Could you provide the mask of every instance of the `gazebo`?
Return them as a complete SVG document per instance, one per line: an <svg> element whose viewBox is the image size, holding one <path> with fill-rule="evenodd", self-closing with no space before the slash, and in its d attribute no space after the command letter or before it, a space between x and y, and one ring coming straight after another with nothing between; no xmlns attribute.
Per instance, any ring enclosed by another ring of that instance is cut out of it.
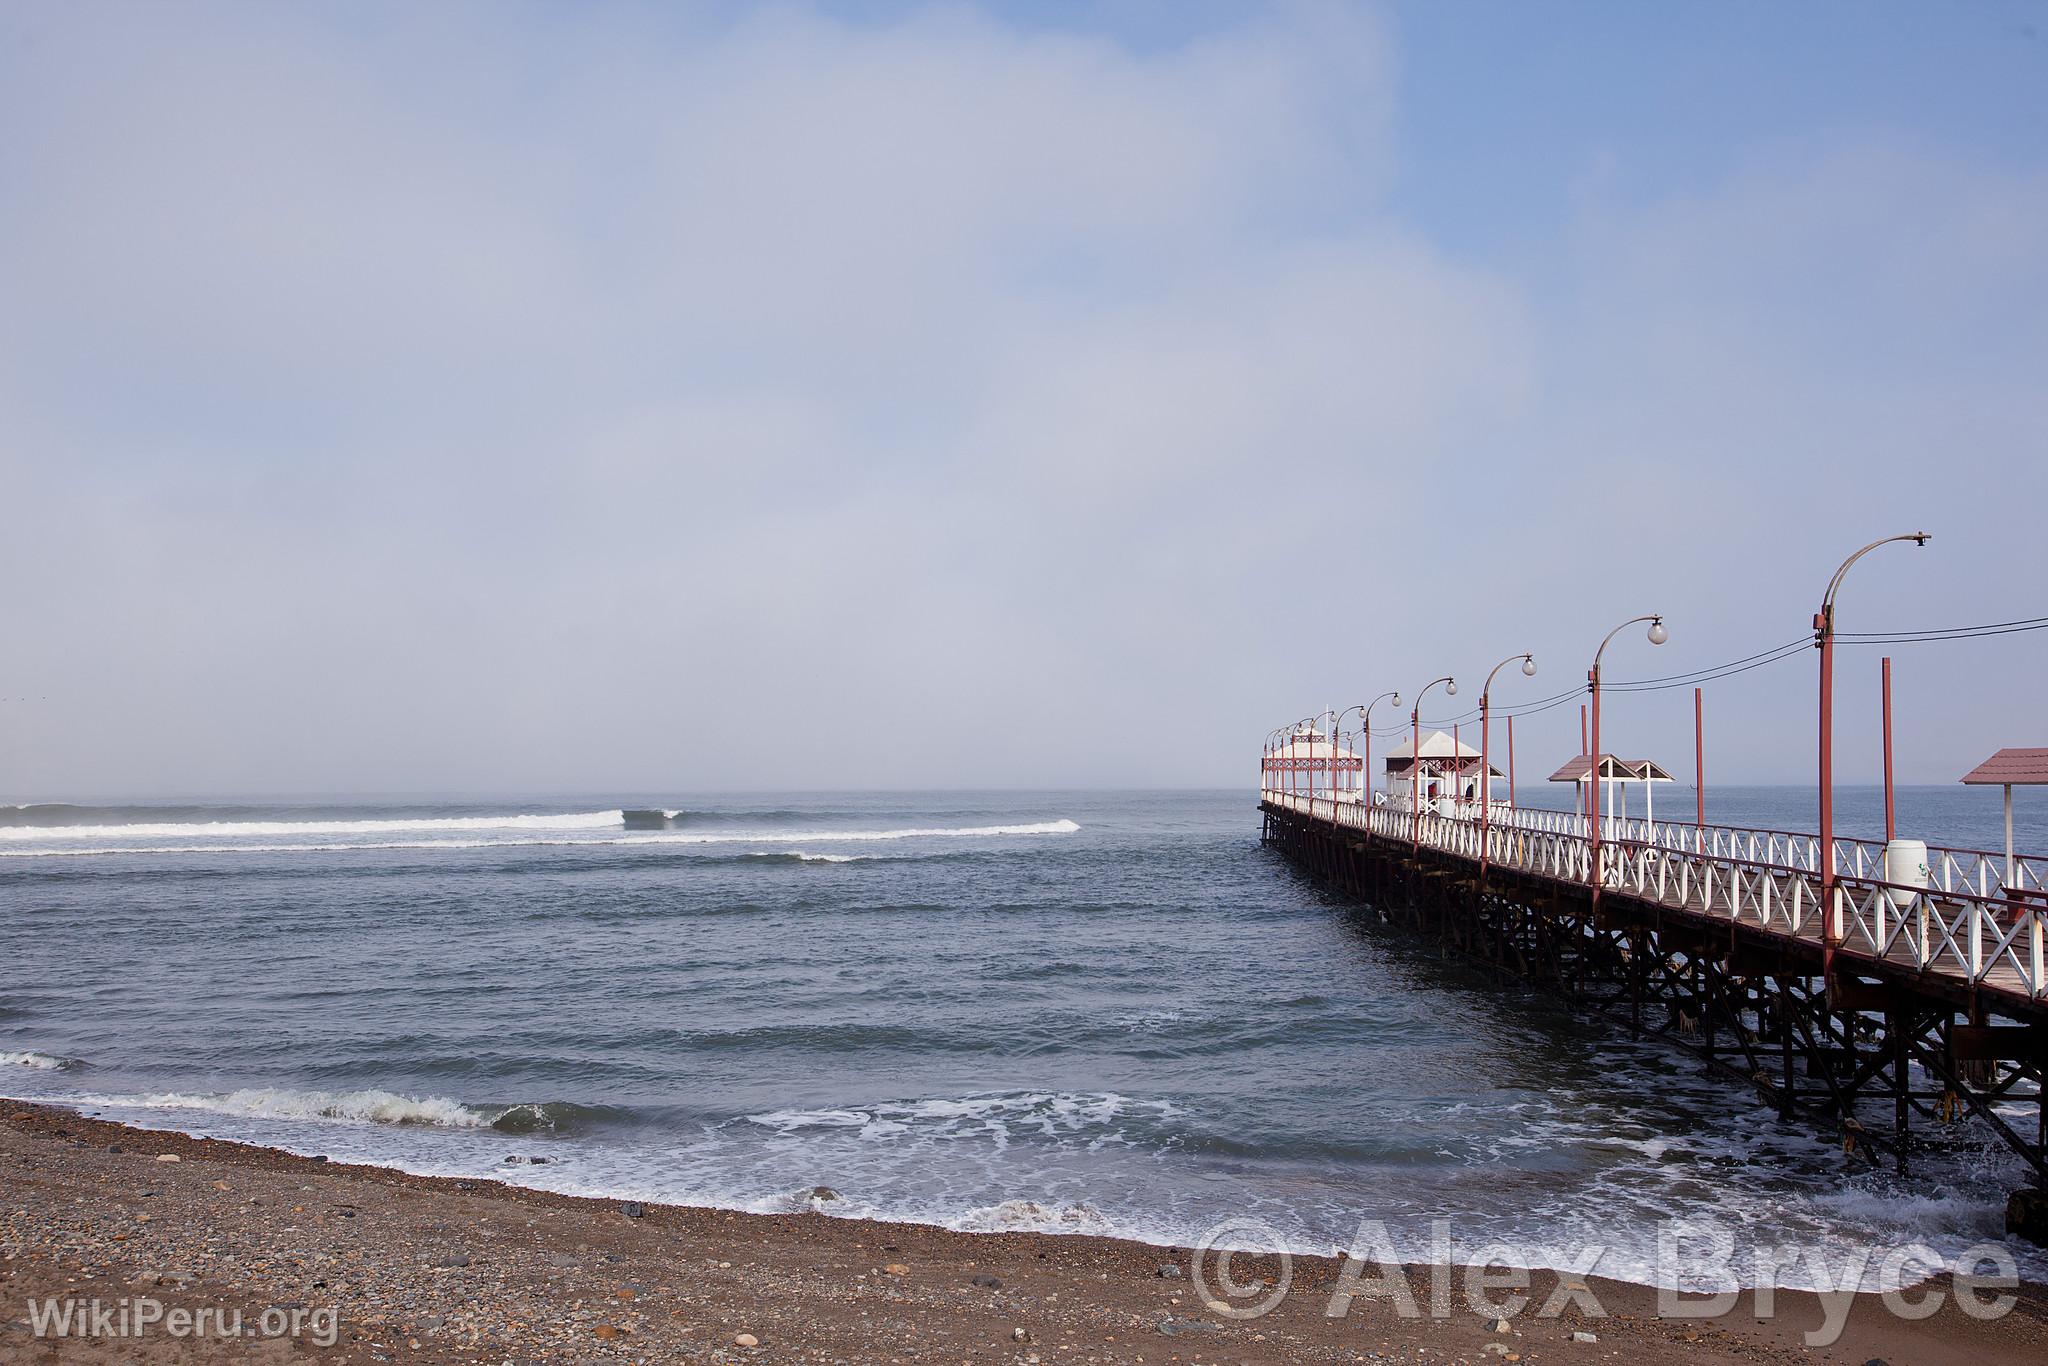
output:
<svg viewBox="0 0 2048 1366"><path fill-rule="evenodd" d="M1461 801L1476 801L1481 799L1481 752L1439 729L1421 735L1419 763L1415 757L1416 744L1412 735L1388 753L1384 768L1388 798L1405 803L1415 802L1414 784L1421 783L1421 804L1429 807L1442 797L1454 796ZM1500 770L1487 765L1486 779L1504 777ZM1485 794L1490 799L1490 781Z"/></svg>
<svg viewBox="0 0 2048 1366"><path fill-rule="evenodd" d="M1262 766L1270 788L1353 801L1361 799L1363 759L1334 736L1327 736L1312 726L1297 727L1284 743L1268 749Z"/></svg>
<svg viewBox="0 0 2048 1366"><path fill-rule="evenodd" d="M2015 785L2048 785L2048 748L2003 748L1961 778L1962 784L2002 786L2006 862L2005 885L2009 890L2013 885L2014 846L2012 790Z"/></svg>
<svg viewBox="0 0 2048 1366"><path fill-rule="evenodd" d="M1597 778L1603 801L1607 817L1611 820L1616 814L1613 808L1618 790L1620 795L1622 819L1627 819L1626 785L1634 783L1644 784L1646 797L1646 820L1654 821L1654 784L1676 782L1674 776L1653 761L1646 759L1625 760L1611 754L1602 754ZM1587 782L1596 780L1593 775L1594 765L1592 756L1580 754L1551 775L1550 782L1571 782L1579 789L1578 810L1585 812L1584 787Z"/></svg>

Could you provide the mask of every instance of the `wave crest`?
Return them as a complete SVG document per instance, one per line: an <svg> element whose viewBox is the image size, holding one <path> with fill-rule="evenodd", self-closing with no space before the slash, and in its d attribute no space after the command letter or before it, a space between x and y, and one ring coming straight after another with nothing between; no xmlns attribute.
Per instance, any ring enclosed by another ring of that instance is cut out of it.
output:
<svg viewBox="0 0 2048 1366"><path fill-rule="evenodd" d="M844 831L624 833L622 810L577 816L506 818L460 818L438 823L365 821L330 825L278 823L232 823L216 825L85 827L46 827L0 831L0 842L30 846L0 849L0 857L34 858L133 855L453 850L545 846L614 846L631 848L741 844L859 843L923 839L1024 837L1075 834L1081 827L1070 819L1022 824L972 827L925 827L875 831ZM378 839L374 842L130 844L38 847L47 841L81 838L232 838L325 833L344 837L419 832L433 828L452 834L497 832L494 838L415 840ZM578 832L609 828L618 825L622 833L578 838ZM854 855L798 855L819 861L845 861Z"/></svg>
<svg viewBox="0 0 2048 1366"><path fill-rule="evenodd" d="M411 1095L376 1088L345 1092L304 1091L281 1088L247 1088L223 1094L165 1092L134 1096L100 1096L88 1098L94 1104L152 1109L190 1110L256 1119L337 1122L472 1130L489 1128L509 1133L526 1134L562 1130L593 1113L586 1108L563 1102L523 1103L506 1106L472 1105L446 1097Z"/></svg>
<svg viewBox="0 0 2048 1366"><path fill-rule="evenodd" d="M147 822L136 823L24 825L0 827L0 841L22 842L57 839L283 838L483 831L568 832L622 827L624 818L623 809L545 815L519 814L399 819L264 821Z"/></svg>
<svg viewBox="0 0 2048 1366"><path fill-rule="evenodd" d="M1089 1145L1149 1146L1165 1141L1164 1124L1181 1113L1166 1101L1142 1101L1112 1093L1018 1092L887 1102L847 1108L777 1111L743 1116L743 1122L771 1130L783 1137L832 1131L850 1132L863 1140L903 1138L915 1141L985 1140L1005 1147L1013 1138L1079 1142Z"/></svg>

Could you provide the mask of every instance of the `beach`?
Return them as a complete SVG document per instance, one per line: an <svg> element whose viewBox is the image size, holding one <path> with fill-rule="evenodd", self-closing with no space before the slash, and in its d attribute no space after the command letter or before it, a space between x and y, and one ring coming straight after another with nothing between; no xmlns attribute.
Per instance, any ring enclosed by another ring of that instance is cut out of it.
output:
<svg viewBox="0 0 2048 1366"><path fill-rule="evenodd" d="M0 575L11 587L0 679L0 1361L1319 1363L1634 1366L1639 1362L2048 1363L2048 743L2034 693L2048 659L2048 554L2023 517L2048 502L2048 1L1649 5L1357 0L709 0L587 4L0 4Z"/></svg>
<svg viewBox="0 0 2048 1366"><path fill-rule="evenodd" d="M1815 1295L1780 1291L1771 1322L1756 1322L1747 1299L1724 1319L1658 1319L1655 1290L1598 1278L1580 1282L1601 1316L1577 1302L1554 1318L1530 1310L1498 1326L1460 1302L1446 1319L1431 1318L1428 1270L1410 1273L1423 1317L1402 1319L1386 1299L1354 1298L1342 1318L1327 1315L1342 1268L1334 1258L1295 1257L1287 1300L1266 1316L1237 1322L1206 1309L1192 1286L1190 1252L1086 1235L983 1234L816 1214L764 1215L671 1206L572 1197L481 1180L432 1178L96 1120L54 1107L0 1101L0 1362L195 1361L474 1362L696 1361L935 1362L1748 1362L1801 1361L1933 1363L2040 1360L2048 1350L2048 1290L2022 1286L2011 1311L1988 1323L1958 1313L1953 1298L1918 1323L1893 1317L1874 1295L1858 1295L1836 1344L1808 1350L1800 1336L1825 1318ZM32 1300L154 1301L166 1315L142 1336L94 1340L37 1338L29 1324ZM165 1328L175 1310L217 1325L239 1309L245 1338L171 1337ZM300 1324L298 1335L261 1336L267 1310L272 1325ZM1547 1299L1557 1278L1534 1274L1532 1298Z"/></svg>

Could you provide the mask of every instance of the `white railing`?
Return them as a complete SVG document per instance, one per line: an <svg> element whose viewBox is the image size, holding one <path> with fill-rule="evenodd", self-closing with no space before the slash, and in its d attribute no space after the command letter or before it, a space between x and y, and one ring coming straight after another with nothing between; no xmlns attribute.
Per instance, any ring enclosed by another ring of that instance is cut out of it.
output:
<svg viewBox="0 0 2048 1366"><path fill-rule="evenodd" d="M1886 881L1882 843L1836 839L1835 941L1840 952L1905 965L2036 998L2048 996L2048 895L2041 890L2048 860L2015 858L2009 883L2003 854L1929 847L1926 886ZM1598 858L1600 887L1649 901L1817 941L1825 938L1817 836L1729 827L1602 818ZM1417 812L1396 802L1383 805L1268 789L1261 794L1269 804L1337 826L1561 881L1591 885L1596 854L1587 817L1580 813L1492 804L1483 827L1476 802Z"/></svg>

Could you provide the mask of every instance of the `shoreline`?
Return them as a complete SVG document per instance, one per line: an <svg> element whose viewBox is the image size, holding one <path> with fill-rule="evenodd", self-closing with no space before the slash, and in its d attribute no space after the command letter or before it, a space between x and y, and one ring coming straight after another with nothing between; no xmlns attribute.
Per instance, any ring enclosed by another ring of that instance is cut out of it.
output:
<svg viewBox="0 0 2048 1366"><path fill-rule="evenodd" d="M1402 1318L1389 1298L1360 1296L1331 1318L1344 1267L1336 1257L1293 1256L1286 1300L1264 1317L1236 1320L1204 1307L1191 1251L1087 1234L983 1233L819 1214L764 1214L561 1195L481 1178L430 1177L97 1119L45 1102L0 1100L0 1362L271 1359L288 1344L170 1337L161 1323L146 1341L54 1341L31 1333L29 1303L55 1296L156 1301L167 1311L239 1313L252 1334L268 1309L279 1323L331 1314L331 1347L301 1329L295 1348L338 1362L670 1361L1339 1362L1868 1361L1961 1363L2048 1358L2048 1286L2021 1285L2010 1312L1987 1322L1962 1313L1946 1276L1908 1293L1945 1292L1939 1312L1915 1322L1895 1317L1875 1293L1837 1299L1838 1341L1808 1348L1801 1335L1830 1321L1830 1305L1811 1291L1777 1291L1772 1317L1759 1321L1752 1292L1719 1318L1661 1317L1656 1289L1602 1278L1530 1274L1529 1308L1500 1322L1465 1304L1467 1272L1450 1267L1440 1288L1427 1266L1404 1271L1422 1315ZM1280 1280L1280 1258L1238 1256L1235 1273ZM1555 1318L1537 1311L1551 1297L1568 1301ZM1368 1263L1367 1287L1389 1274Z"/></svg>

